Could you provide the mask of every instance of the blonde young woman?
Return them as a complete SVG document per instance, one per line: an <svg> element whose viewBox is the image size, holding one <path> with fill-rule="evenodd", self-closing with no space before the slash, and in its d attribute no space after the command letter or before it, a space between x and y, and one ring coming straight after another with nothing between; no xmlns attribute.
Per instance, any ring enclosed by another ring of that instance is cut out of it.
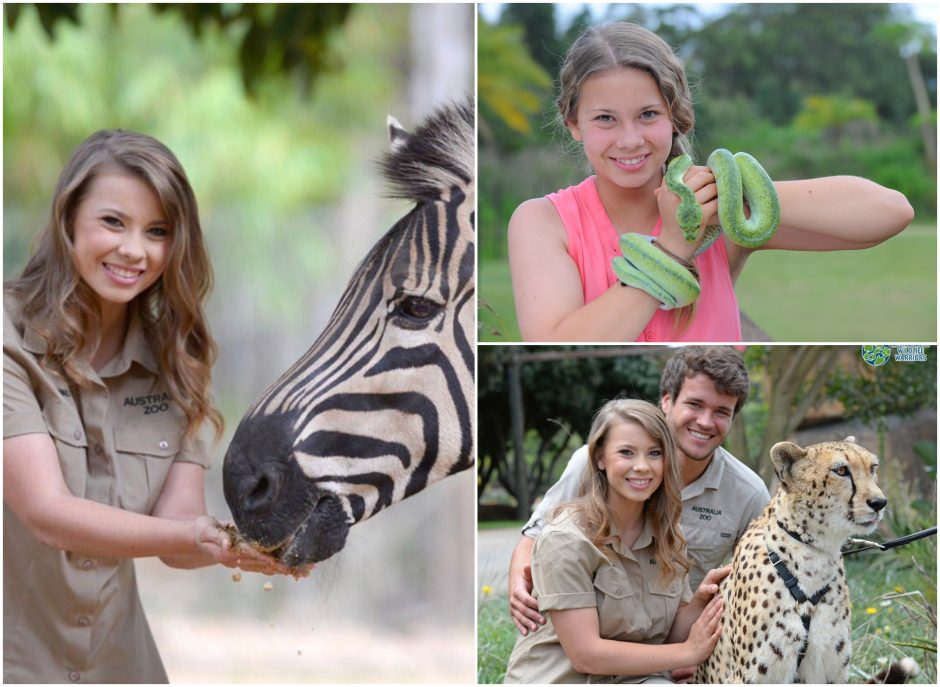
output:
<svg viewBox="0 0 940 687"><path fill-rule="evenodd" d="M203 486L209 458L199 430L208 423L219 433L223 422L208 393L215 348L202 309L212 279L194 195L181 165L167 148L150 137L111 129L94 134L77 149L59 177L49 219L21 276L4 285L4 682L167 682L167 677L140 605L132 558L158 555L168 566L191 568L216 564L272 574L289 572L283 565L244 547L230 548L227 536L206 513Z"/></svg>
<svg viewBox="0 0 940 687"><path fill-rule="evenodd" d="M539 631L519 637L510 658L505 679L506 683L669 682L667 671L697 664L710 654L721 631L722 600L716 593L720 581L731 568L710 571L693 596L689 586L685 542L679 527L681 503L674 443L661 410L643 400L615 400L604 405L597 413L588 440L589 459L583 480L584 494L578 501L558 508L554 518L536 540L532 561L534 593L548 622Z"/></svg>
<svg viewBox="0 0 940 687"><path fill-rule="evenodd" d="M844 176L775 182L781 209L780 226L772 239L759 248L745 249L723 237L693 260L692 255L702 241L687 243L675 219L679 198L664 186L664 169L671 159L689 151L688 137L694 124L694 108L682 64L662 38L634 24L619 22L588 28L571 46L559 75L560 91L557 101L561 122L582 148L595 173L580 184L519 205L509 223L509 256L517 316L522 337L530 341L741 341L740 313L733 286L754 249L829 251L870 248L905 229L914 214L904 195L863 178ZM696 302L677 311L662 310L660 301L642 289L620 285L610 263L620 253L619 236L628 232L654 236L662 250L676 260L695 263L702 292ZM704 212L702 226L717 224L717 191L714 177L707 167L693 165L683 177Z"/></svg>

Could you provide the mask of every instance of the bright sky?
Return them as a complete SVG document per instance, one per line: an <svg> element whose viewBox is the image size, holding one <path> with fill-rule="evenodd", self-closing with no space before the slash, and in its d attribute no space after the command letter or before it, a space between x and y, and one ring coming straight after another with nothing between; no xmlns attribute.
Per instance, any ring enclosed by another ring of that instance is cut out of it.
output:
<svg viewBox="0 0 940 687"><path fill-rule="evenodd" d="M609 3L557 3L556 6L559 20L564 27L586 4L591 10L592 15L597 18L603 17L609 7ZM933 25L936 31L938 16L938 2L917 2L915 3L903 3L912 7L915 15L920 21ZM496 21L505 3L479 3L479 11L488 21ZM696 4L708 14L721 14L731 4L706 2ZM663 3L648 3L658 5Z"/></svg>

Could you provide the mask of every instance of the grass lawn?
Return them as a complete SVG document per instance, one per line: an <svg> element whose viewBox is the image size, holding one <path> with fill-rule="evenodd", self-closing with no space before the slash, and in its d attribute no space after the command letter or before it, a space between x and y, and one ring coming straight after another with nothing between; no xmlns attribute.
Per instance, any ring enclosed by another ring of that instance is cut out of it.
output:
<svg viewBox="0 0 940 687"><path fill-rule="evenodd" d="M736 286L740 307L776 341L877 342L934 342L937 328L936 229L935 225L914 225L897 237L869 250L825 253L803 253L784 251L759 252L751 257ZM486 261L479 264L480 309L480 342L519 341L507 262Z"/></svg>
<svg viewBox="0 0 940 687"><path fill-rule="evenodd" d="M913 657L921 667L921 672L910 682L936 685L936 603L935 568L936 543L926 539L916 556L897 548L890 553L864 553L846 559L846 571L852 602L852 628L853 656L849 678L851 683L864 683L890 661L898 660L905 655ZM507 663L518 633L509 616L507 598L504 594L490 595L481 598L478 610L478 682L482 684L502 683ZM916 558L925 564L919 571Z"/></svg>

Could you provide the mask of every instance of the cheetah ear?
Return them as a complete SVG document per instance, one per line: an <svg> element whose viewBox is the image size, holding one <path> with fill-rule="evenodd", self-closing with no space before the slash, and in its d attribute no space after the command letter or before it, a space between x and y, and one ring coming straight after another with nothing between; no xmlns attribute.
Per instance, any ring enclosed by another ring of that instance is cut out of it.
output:
<svg viewBox="0 0 940 687"><path fill-rule="evenodd" d="M806 450L791 442L779 442L772 447L770 452L772 461L778 478L785 487L791 481L792 475L792 468L794 464L805 457L807 453Z"/></svg>
<svg viewBox="0 0 940 687"><path fill-rule="evenodd" d="M847 436L844 440L846 442L855 444L857 442L855 437L850 435L851 436Z"/></svg>

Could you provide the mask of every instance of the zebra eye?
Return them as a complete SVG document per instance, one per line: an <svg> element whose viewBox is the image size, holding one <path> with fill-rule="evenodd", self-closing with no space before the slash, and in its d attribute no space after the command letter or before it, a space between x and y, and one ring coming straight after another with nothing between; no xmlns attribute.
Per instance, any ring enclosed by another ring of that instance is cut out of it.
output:
<svg viewBox="0 0 940 687"><path fill-rule="evenodd" d="M399 316L404 326L417 327L423 326L440 312L442 306L435 302L426 298L418 296L407 296L401 300L395 310L395 314Z"/></svg>

